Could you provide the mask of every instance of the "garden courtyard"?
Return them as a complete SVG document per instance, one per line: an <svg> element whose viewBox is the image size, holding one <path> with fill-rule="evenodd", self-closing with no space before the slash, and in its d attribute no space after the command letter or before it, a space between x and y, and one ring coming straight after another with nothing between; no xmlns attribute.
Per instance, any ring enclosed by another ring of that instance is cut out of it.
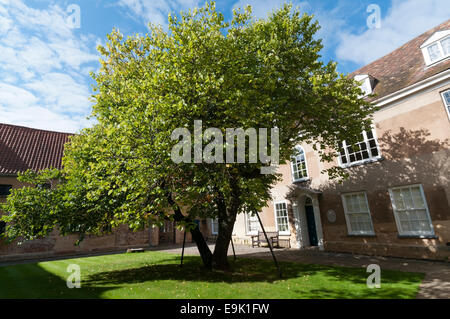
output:
<svg viewBox="0 0 450 319"><path fill-rule="evenodd" d="M246 298L250 299L269 298L385 298L448 297L446 277L437 285L433 277L433 270L441 276L446 276L447 263L408 260L378 259L366 256L354 256L346 254L335 254L313 251L300 251L292 249L276 250L283 274L280 279L267 249L259 248L236 247L237 259L230 258L233 272L205 271L202 265L200 257L195 255L196 248L191 246L186 249L183 267L180 267L180 247L164 247L140 253L123 253L77 258L15 264L3 264L0 268L0 298L175 298L198 299L211 298ZM369 289L366 284L367 277L371 274L366 272L366 264L379 263L381 267L381 288ZM81 275L81 288L68 289L66 282L68 276L67 267L71 264L80 265Z"/></svg>

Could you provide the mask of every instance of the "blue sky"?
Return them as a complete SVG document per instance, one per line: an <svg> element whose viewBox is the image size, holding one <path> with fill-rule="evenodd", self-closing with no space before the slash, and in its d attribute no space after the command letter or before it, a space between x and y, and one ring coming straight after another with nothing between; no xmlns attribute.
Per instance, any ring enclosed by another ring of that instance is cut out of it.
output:
<svg viewBox="0 0 450 319"><path fill-rule="evenodd" d="M115 26L124 34L145 33L149 21L166 25L168 13L203 5L205 1L191 0L0 0L0 122L66 132L75 132L93 123L85 118L90 114L91 104L89 98L92 93L89 71L97 70L99 57L95 47L105 42L106 36ZM291 1L302 10L315 15L322 28L316 36L323 39L324 48L321 53L323 61L336 60L341 72L348 73L388 53L414 37L447 20L450 16L450 7L447 0L307 0L309 1ZM255 17L263 18L272 10L282 4L284 0L218 0L215 5L229 20L233 8L252 5ZM367 12L368 5L377 5L380 9L380 28L369 28L367 20L373 11ZM74 6L80 9L79 28L76 23Z"/></svg>

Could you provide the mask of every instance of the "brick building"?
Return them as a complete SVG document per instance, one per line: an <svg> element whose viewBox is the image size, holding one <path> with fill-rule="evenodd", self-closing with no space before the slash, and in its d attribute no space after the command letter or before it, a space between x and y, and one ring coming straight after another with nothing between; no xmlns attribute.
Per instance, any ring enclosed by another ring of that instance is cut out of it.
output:
<svg viewBox="0 0 450 319"><path fill-rule="evenodd" d="M362 132L358 149L343 142L333 164L323 163L311 145L298 145L299 154L289 163L278 167L284 179L271 190L273 199L260 213L265 229L278 230L281 237L289 241L292 247L302 248L313 247L333 251L420 258L448 259L450 255L450 159L450 20L410 41L394 51L351 74L358 81L366 94L377 94L371 101L379 108L374 115L374 125L371 131ZM257 234L259 226L256 217L248 215L240 215L234 228L234 242L251 243L251 235ZM342 184L329 180L323 170L336 165L343 167L351 177Z"/></svg>
<svg viewBox="0 0 450 319"><path fill-rule="evenodd" d="M162 228L150 228L142 231L132 232L124 225L110 235L102 236L89 236L78 246L74 245L78 238L76 234L62 237L55 231L46 238L28 241L20 245L14 243L6 244L4 240L0 239L0 261L38 258L59 255L69 255L99 252L122 250L129 248L155 246L163 244L183 243L183 231L177 230L173 222L166 222ZM47 168L61 168L64 144L68 142L71 134L41 130L18 126L4 124L0 124L0 202L5 200L11 188L18 188L24 185L17 180L17 174L29 169L37 171ZM210 234L209 224L204 221L200 221L200 226L205 235ZM188 242L192 241L189 232L186 237ZM4 231L4 222L0 226L0 231Z"/></svg>

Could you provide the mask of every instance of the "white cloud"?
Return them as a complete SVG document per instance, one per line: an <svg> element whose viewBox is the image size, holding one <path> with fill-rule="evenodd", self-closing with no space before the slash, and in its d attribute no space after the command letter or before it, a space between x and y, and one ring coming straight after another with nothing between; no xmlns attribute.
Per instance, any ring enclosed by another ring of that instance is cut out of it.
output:
<svg viewBox="0 0 450 319"><path fill-rule="evenodd" d="M100 40L92 35L84 35L70 27L66 20L67 16L65 10L57 5L50 5L44 9L35 9L28 6L19 0L12 1L0 0L0 122L15 124L26 125L37 128L61 130L74 132L90 123L84 119L90 112L90 103L87 98L91 95L88 83L88 70L94 70L97 66L98 56L96 50L96 45Z"/></svg>
<svg viewBox="0 0 450 319"><path fill-rule="evenodd" d="M90 93L87 86L76 82L73 78L66 74L60 73L47 73L40 80L32 81L25 86L32 91L37 92L43 97L41 99L47 107L55 111L70 113L88 113L90 106L88 99Z"/></svg>
<svg viewBox="0 0 450 319"><path fill-rule="evenodd" d="M35 104L38 100L32 93L22 88L12 85L5 83L0 83L0 98L1 96L0 106L6 109L12 109L19 105L23 107L27 107Z"/></svg>
<svg viewBox="0 0 450 319"><path fill-rule="evenodd" d="M200 2L199 0L119 0L118 4L128 10L131 17L139 20L147 25L149 22L162 25L163 27L167 27L168 23L167 19L169 13L178 13L199 6Z"/></svg>
<svg viewBox="0 0 450 319"><path fill-rule="evenodd" d="M23 107L19 107L12 110L5 109L0 106L1 122L3 123L24 126L36 128L61 132L67 132L71 133L76 132L82 127L89 127L92 123L83 117L74 117L51 111L46 108L38 106L33 106L25 108Z"/></svg>
<svg viewBox="0 0 450 319"><path fill-rule="evenodd" d="M39 106L39 98L29 91L20 87L4 83L0 83L0 118L2 123L26 126L43 129L47 129L64 132L75 132L82 126L86 126L90 124L87 120L80 116L73 117L57 112L51 110L45 107Z"/></svg>
<svg viewBox="0 0 450 319"><path fill-rule="evenodd" d="M381 29L368 29L362 33L356 34L345 32L340 35L340 43L335 53L339 59L350 61L363 65L367 64L387 54L422 33L447 20L450 16L450 6L447 0L394 0L391 7L387 13L381 12L382 16L381 25Z"/></svg>

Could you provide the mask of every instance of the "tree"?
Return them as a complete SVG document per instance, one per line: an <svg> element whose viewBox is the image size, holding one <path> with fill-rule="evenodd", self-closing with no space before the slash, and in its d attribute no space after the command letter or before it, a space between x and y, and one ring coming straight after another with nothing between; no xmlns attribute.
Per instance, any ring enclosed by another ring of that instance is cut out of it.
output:
<svg viewBox="0 0 450 319"><path fill-rule="evenodd" d="M96 82L92 115L99 123L72 138L66 147L62 172L46 171L43 175L25 174L22 178L35 185L43 178L53 178L55 173L61 181L53 190L37 190L32 187L15 190L8 200L5 210L11 213L5 218L9 223L7 234L29 238L43 236L56 226L64 234L74 232L99 234L110 231L123 222L135 230L170 218L191 230L206 267L228 268L227 253L237 213L259 211L270 198L270 189L279 178L276 173L260 174L264 163L248 161L252 155L246 150L244 163L210 163L204 153L201 161L175 162L171 156L174 148L182 142L171 135L176 129L194 133L194 121L202 120L203 128L216 128L225 136L227 128L277 128L279 132L279 158L281 164L289 160L295 145L305 142L312 143L324 161L332 160L341 140L355 141L363 128L369 128L373 107L362 99L357 83L336 71L336 63L323 64L320 60L321 41L313 38L319 27L312 17L286 5L263 20L252 20L250 6L244 11L234 11L232 22L226 22L222 14L216 10L214 2L170 18L168 30L149 24L150 34L125 37L116 30L109 35L107 45L98 47L102 56L100 72L92 75ZM193 219L204 217L218 217L219 230L214 253L210 251ZM237 140L234 140L209 152L213 157L224 153L227 146L238 152ZM184 140L185 153L200 156L193 142ZM32 211L47 210L40 217L21 206L20 202L32 203ZM54 205L39 204L42 196L55 201ZM209 143L215 137L202 134L199 139ZM331 177L339 176L339 170L335 168L328 171ZM39 229L33 227L37 217Z"/></svg>

